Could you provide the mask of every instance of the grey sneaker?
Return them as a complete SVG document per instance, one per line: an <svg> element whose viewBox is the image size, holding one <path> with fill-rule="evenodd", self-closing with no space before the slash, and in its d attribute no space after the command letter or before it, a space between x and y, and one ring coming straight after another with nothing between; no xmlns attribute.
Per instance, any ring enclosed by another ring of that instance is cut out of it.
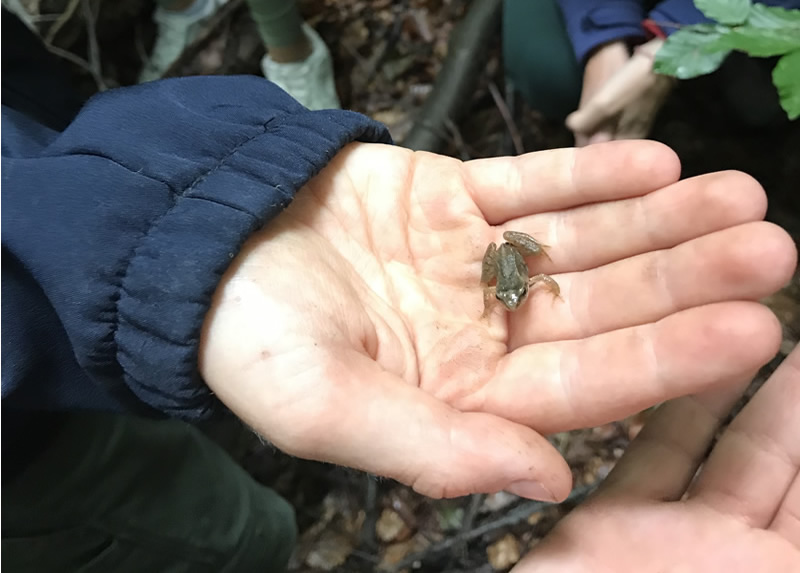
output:
<svg viewBox="0 0 800 573"><path fill-rule="evenodd" d="M266 78L272 81L310 110L333 109L340 109L341 105L335 87L331 55L325 43L315 30L307 24L303 24L303 29L312 44L312 52L303 62L277 63L270 58L268 53L261 61L262 70Z"/></svg>
<svg viewBox="0 0 800 573"><path fill-rule="evenodd" d="M160 78L178 58L186 47L195 40L205 25L219 8L229 0L195 0L199 5L197 10L191 10L190 14L165 10L159 7L155 10L153 18L158 27L157 38L150 57L141 70L139 77L139 83L156 80Z"/></svg>

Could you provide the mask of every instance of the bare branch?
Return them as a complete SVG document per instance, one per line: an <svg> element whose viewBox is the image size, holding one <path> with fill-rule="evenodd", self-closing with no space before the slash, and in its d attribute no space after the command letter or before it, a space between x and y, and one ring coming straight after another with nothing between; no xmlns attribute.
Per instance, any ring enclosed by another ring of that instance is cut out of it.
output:
<svg viewBox="0 0 800 573"><path fill-rule="evenodd" d="M66 8L58 17L53 25L49 29L44 41L48 45L52 44L57 34L61 29L73 16L81 0L70 0Z"/></svg>
<svg viewBox="0 0 800 573"><path fill-rule="evenodd" d="M108 87L102 76L102 68L95 26L96 22L94 13L90 4L91 0L80 0L81 4L82 12L85 21L89 47L89 69L98 87L98 91L106 91Z"/></svg>
<svg viewBox="0 0 800 573"><path fill-rule="evenodd" d="M511 526L526 520L529 516L554 504L546 502L534 501L526 501L498 518L485 523L466 532L462 532L452 537L435 544L422 551L412 554L394 565L390 572L395 573L411 566L418 561L422 561L429 556L449 549L458 544L477 538L501 528ZM576 488L563 503L579 503L593 491L597 484Z"/></svg>
<svg viewBox="0 0 800 573"><path fill-rule="evenodd" d="M488 87L495 104L499 111L505 123L508 130L514 146L516 154L520 155L524 154L524 148L521 136L510 111L507 105L494 81L490 81Z"/></svg>

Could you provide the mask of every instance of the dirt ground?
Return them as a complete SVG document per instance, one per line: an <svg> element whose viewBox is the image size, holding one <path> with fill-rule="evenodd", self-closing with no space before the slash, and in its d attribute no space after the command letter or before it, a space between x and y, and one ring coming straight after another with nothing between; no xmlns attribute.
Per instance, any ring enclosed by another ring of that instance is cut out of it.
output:
<svg viewBox="0 0 800 573"><path fill-rule="evenodd" d="M290 458L249 436L218 430L219 437L254 477L283 493L297 508L301 534L291 571L459 571L484 572L506 570L606 476L645 421L644 413L601 427L551 436L572 467L576 489L568 502L560 505L537 504L506 494L437 501L426 499L395 483L337 467ZM447 53L449 36L469 4L466 0L302 0L302 12L332 47L338 87L344 106L369 115L387 124L401 143L432 87ZM723 112L713 92L702 82L685 82L671 99L658 120L653 137L673 147L681 156L685 176L724 169L738 169L750 173L764 185L770 197L769 217L800 239L800 125L796 122L769 131L744 129ZM134 83L142 61L153 42L152 3L144 1L112 2L105 0L27 0L23 2L36 17L41 33L64 57L83 93L88 96L101 89ZM551 123L510 95L496 99L504 91L499 30L470 98L469 111L461 121L451 125L444 153L465 159L513 153L512 133L518 133L525 152L571 145L571 135L562 125ZM205 35L173 67L170 74L258 73L263 48L242 0L231 0ZM759 377L761 381L800 339L800 278L798 274L790 285L767 301L784 325L784 343L780 353ZM511 123L503 118L503 106L510 107Z"/></svg>

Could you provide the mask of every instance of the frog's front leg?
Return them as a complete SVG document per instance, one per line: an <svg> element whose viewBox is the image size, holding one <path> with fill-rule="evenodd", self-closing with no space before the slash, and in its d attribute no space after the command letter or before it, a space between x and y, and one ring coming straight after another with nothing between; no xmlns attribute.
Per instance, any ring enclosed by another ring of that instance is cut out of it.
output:
<svg viewBox="0 0 800 573"><path fill-rule="evenodd" d="M482 262L481 282L484 292L484 309L481 318L488 316L493 301L496 293L496 287L489 287L489 282L495 278L497 273L497 249L496 244L492 242L487 247Z"/></svg>
<svg viewBox="0 0 800 573"><path fill-rule="evenodd" d="M536 284L541 282L545 285L548 290L552 293L554 298L560 298L560 287L556 281L551 276L544 274L539 274L529 278L529 290Z"/></svg>
<svg viewBox="0 0 800 573"><path fill-rule="evenodd" d="M515 231L507 231L503 233L503 238L509 243L515 246L523 256L538 255L543 255L549 259L546 250L549 247L537 241L530 235L526 233Z"/></svg>

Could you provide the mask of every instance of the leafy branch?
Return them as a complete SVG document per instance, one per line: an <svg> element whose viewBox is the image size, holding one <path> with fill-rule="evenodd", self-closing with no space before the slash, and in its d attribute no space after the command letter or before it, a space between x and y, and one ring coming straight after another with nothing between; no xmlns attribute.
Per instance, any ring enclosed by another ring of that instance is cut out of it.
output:
<svg viewBox="0 0 800 573"><path fill-rule="evenodd" d="M683 79L688 79L716 71L731 51L741 51L753 57L780 57L773 70L772 77L780 98L780 103L790 119L800 118L800 10L788 10L754 3L750 0L695 0L696 7L707 17L716 23L685 26L671 34L656 55L654 66L654 72Z"/></svg>

